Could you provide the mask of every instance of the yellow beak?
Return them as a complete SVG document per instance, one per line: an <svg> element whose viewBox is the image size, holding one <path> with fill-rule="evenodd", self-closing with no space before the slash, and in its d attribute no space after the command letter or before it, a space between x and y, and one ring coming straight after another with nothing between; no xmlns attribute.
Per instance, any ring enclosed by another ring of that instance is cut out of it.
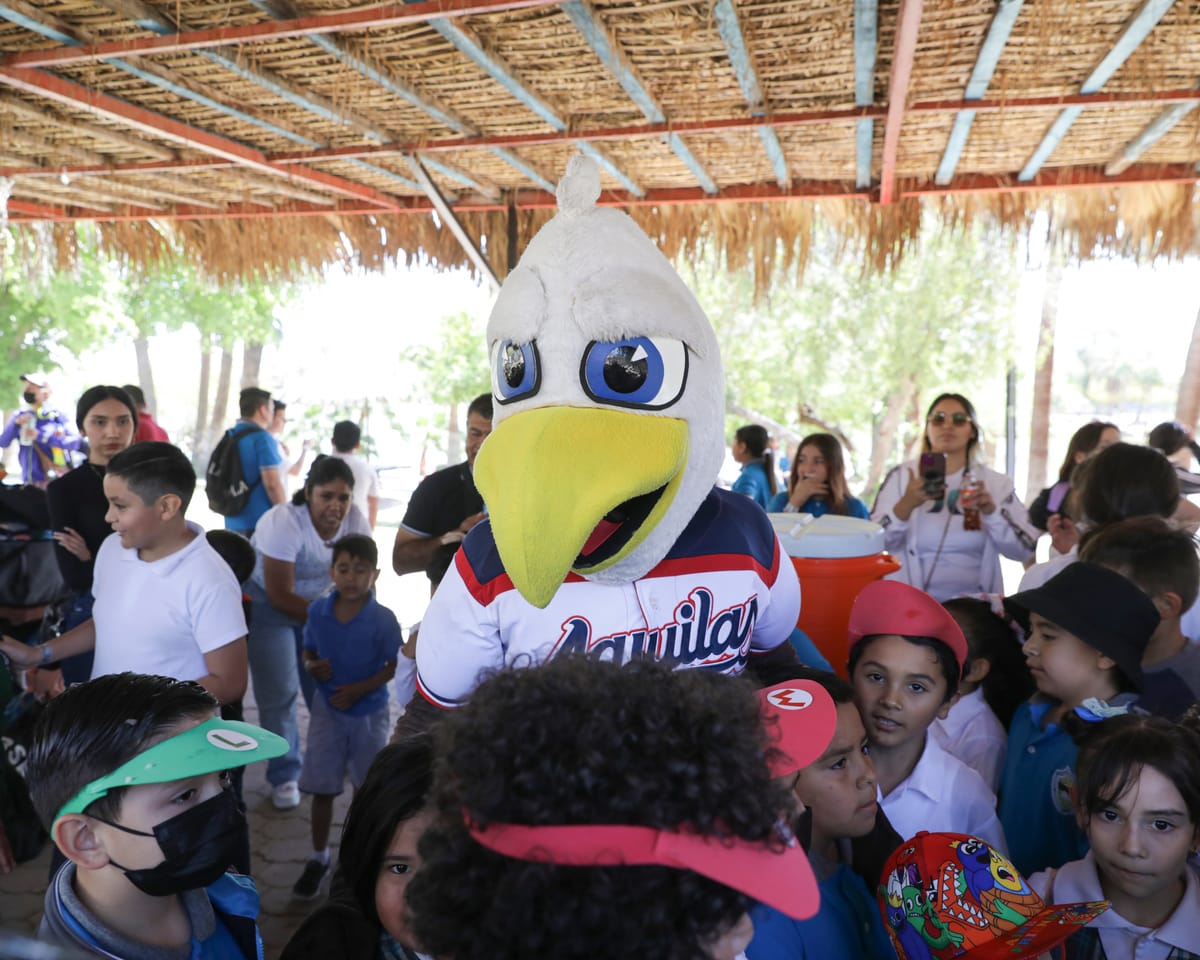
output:
<svg viewBox="0 0 1200 960"><path fill-rule="evenodd" d="M588 571L610 567L637 547L670 506L681 479L688 452L688 427L684 420L600 408L544 407L518 413L497 426L480 449L474 465L475 484L486 502L497 548L513 585L533 605L543 609L551 600L603 517L623 502L667 486L647 517L620 551Z"/></svg>

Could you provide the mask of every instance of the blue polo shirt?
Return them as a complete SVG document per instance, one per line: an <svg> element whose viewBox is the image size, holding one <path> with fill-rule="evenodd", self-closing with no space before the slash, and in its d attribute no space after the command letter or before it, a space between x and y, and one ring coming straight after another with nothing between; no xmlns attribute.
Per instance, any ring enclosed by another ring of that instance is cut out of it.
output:
<svg viewBox="0 0 1200 960"><path fill-rule="evenodd" d="M261 479L261 470L276 468L283 462L278 444L268 432L249 421L240 420L231 430L239 432L238 447L244 477L252 489L242 513L225 518L225 528L233 530L253 530L264 513L273 506Z"/></svg>
<svg viewBox="0 0 1200 960"><path fill-rule="evenodd" d="M378 603L373 595L349 623L341 623L333 613L338 592L332 591L311 603L304 631L304 648L313 651L320 658L329 660L332 668L331 679L317 685L319 691L328 703L338 686L364 680L378 673L387 662L396 660L402 641L401 629L392 611ZM386 684L362 697L342 713L353 716L364 716L387 708L388 693Z"/></svg>
<svg viewBox="0 0 1200 960"><path fill-rule="evenodd" d="M861 878L843 863L828 877L819 883L820 907L816 915L804 921L795 920L773 908L760 904L750 912L754 928L753 938L745 952L747 960L887 960L896 956L883 925L878 905Z"/></svg>

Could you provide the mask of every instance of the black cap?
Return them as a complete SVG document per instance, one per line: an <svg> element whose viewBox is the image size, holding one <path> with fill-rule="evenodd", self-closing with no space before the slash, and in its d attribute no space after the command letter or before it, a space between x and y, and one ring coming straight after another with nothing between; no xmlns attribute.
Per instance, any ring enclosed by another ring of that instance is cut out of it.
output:
<svg viewBox="0 0 1200 960"><path fill-rule="evenodd" d="M1086 562L1074 562L1040 587L1019 593L1005 599L1005 608L1016 618L1027 625L1029 612L1038 614L1110 658L1139 690L1143 687L1141 661L1149 641L1160 622L1160 615L1151 600L1127 578L1106 567Z"/></svg>

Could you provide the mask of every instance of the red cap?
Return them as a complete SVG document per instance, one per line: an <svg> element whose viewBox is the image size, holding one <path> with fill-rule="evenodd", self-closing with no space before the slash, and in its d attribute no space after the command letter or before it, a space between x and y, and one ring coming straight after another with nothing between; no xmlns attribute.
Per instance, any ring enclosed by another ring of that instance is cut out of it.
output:
<svg viewBox="0 0 1200 960"><path fill-rule="evenodd" d="M927 593L900 581L879 580L868 584L856 597L850 615L848 626L850 646L854 646L866 636L889 635L929 637L943 641L952 651L961 670L968 656L967 643L961 629L944 607Z"/></svg>
<svg viewBox="0 0 1200 960"><path fill-rule="evenodd" d="M1072 935L1110 907L1108 901L1047 905L1010 863L982 840L960 834L920 832L892 853L884 867L877 898L884 922L900 960L952 960L1011 960L1043 954ZM941 947L932 943L929 936L936 935Z"/></svg>
<svg viewBox="0 0 1200 960"><path fill-rule="evenodd" d="M799 842L788 832L788 844L779 850L765 842L753 842L738 837L701 834L686 825L674 830L661 830L650 827L602 824L531 826L495 822L481 828L467 818L467 828L476 842L506 857L528 861L570 866L599 867L634 865L659 865L693 871L770 906L799 921L816 915L819 907L819 890L808 859Z"/></svg>
<svg viewBox="0 0 1200 960"><path fill-rule="evenodd" d="M792 680L759 690L758 695L763 708L764 723L773 737L776 751L770 763L771 777L782 777L808 766L820 757L833 739L837 722L837 709L830 695L819 683L808 680Z"/></svg>

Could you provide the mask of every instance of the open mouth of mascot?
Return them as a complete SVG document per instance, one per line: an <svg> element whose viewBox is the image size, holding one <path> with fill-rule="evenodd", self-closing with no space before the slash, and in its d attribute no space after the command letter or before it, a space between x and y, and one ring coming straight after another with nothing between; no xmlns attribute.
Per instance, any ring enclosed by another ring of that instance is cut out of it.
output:
<svg viewBox="0 0 1200 960"><path fill-rule="evenodd" d="M650 492L628 499L607 513L597 524L584 544L573 565L575 570L585 570L596 566L612 558L627 545L645 522L662 498L669 485L665 484Z"/></svg>

